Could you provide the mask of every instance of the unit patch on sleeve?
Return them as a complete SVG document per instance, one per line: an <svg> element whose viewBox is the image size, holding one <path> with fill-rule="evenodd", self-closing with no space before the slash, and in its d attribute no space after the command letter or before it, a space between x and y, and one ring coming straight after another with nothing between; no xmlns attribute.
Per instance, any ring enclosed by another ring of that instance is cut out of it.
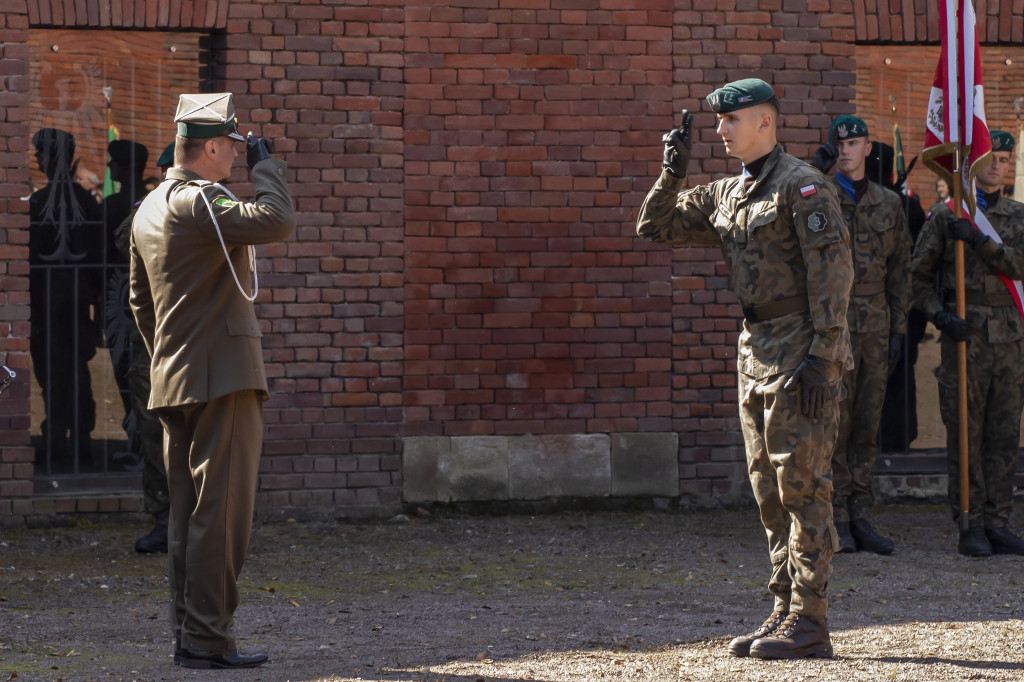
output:
<svg viewBox="0 0 1024 682"><path fill-rule="evenodd" d="M238 202L222 196L215 199L213 203L218 206L226 208L230 208L238 204Z"/></svg>
<svg viewBox="0 0 1024 682"><path fill-rule="evenodd" d="M819 232L823 230L827 224L826 216L821 212L816 212L808 216L808 228L815 232Z"/></svg>

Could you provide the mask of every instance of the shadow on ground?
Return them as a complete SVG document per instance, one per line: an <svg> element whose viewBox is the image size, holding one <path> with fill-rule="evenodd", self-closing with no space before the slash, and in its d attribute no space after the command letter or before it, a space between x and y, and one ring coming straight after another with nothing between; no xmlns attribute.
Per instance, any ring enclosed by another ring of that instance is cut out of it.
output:
<svg viewBox="0 0 1024 682"><path fill-rule="evenodd" d="M878 512L875 525L895 539L898 551L888 558L863 553L836 556L830 619L837 658L827 661L767 662L729 657L724 649L730 637L756 627L771 609L766 544L755 511L558 513L547 516L468 517L435 515L400 523L259 523L255 528L235 625L242 651L267 651L272 663L256 670L220 672L218 678L234 680L418 680L425 681L572 680L1014 680L1024 678L1024 557L967 560L955 554L956 536L946 510L938 507L889 507ZM0 552L0 680L168 680L206 678L210 674L174 667L166 615L165 557L139 556L130 551L135 537L149 531L146 526L78 524L60 528L3 530Z"/></svg>

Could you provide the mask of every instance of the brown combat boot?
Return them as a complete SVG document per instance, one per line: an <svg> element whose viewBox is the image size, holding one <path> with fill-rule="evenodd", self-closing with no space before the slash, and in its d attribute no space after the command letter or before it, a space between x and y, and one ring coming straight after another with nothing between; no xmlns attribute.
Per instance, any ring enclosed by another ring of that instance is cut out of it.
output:
<svg viewBox="0 0 1024 682"><path fill-rule="evenodd" d="M766 621L758 628L752 632L745 635L738 636L731 641L728 648L730 654L739 657L746 657L750 655L751 644L759 638L767 636L774 632L785 619L789 613L777 610L772 613Z"/></svg>
<svg viewBox="0 0 1024 682"><path fill-rule="evenodd" d="M770 635L757 639L750 645L749 656L764 659L831 658L834 654L825 617L817 618L797 613L790 613L782 623Z"/></svg>

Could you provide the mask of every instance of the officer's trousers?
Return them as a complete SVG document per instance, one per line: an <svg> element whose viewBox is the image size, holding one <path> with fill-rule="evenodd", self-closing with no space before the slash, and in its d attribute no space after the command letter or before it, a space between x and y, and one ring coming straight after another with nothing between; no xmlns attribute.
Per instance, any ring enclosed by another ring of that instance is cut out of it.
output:
<svg viewBox="0 0 1024 682"><path fill-rule="evenodd" d="M838 409L836 400L827 401L820 419L813 422L800 411L800 386L788 392L782 388L789 374L757 379L739 372L740 420L746 448L748 472L768 540L773 571L768 587L775 597L775 609L822 617L828 612L827 586L832 570L832 556L838 545L832 514L832 484L829 477L831 456L838 435Z"/></svg>
<svg viewBox="0 0 1024 682"><path fill-rule="evenodd" d="M264 426L262 391L245 390L231 393L208 402L161 408L157 411L164 430L164 456L168 477L170 500L169 546L169 578L171 597L171 621L178 647L228 653L236 648L230 624L239 601L237 582L248 547L252 523Z"/></svg>

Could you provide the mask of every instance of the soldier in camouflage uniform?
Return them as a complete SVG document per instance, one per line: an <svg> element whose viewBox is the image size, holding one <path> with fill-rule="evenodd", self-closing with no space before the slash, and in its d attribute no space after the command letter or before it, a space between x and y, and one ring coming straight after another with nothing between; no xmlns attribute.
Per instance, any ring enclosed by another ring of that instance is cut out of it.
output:
<svg viewBox="0 0 1024 682"><path fill-rule="evenodd" d="M892 541L876 532L866 517L873 504L873 470L878 451L878 431L888 376L901 357L907 329L907 314L910 302L909 264L912 244L899 195L870 181L866 173L866 161L872 149L865 121L855 116L843 115L836 118L829 130L829 142L814 155L816 162L824 158L836 160L837 169L833 179L845 222L850 232L855 275L847 318L855 367L843 376L848 399L841 403L839 438L832 457L834 519L843 552L867 551L888 555L894 548ZM814 163L823 172L828 172L829 163Z"/></svg>
<svg viewBox="0 0 1024 682"><path fill-rule="evenodd" d="M154 528L146 535L136 540L135 551L141 553L168 553L168 521L170 505L166 470L163 459L163 429L157 416L147 408L151 390L150 377L151 359L130 310L128 314L131 321L129 329L130 362L127 374L131 411L134 416L135 430L144 465L142 478L144 510L154 518ZM140 198L131 208L131 214L114 230L114 244L126 261L130 258L129 246L132 221L142 201ZM174 142L165 148L156 165L164 172L174 164Z"/></svg>
<svg viewBox="0 0 1024 682"><path fill-rule="evenodd" d="M979 214L991 224L1002 243L986 236L966 218L956 219L946 205L938 206L926 221L914 250L912 269L914 303L941 332L941 365L934 371L938 380L941 417L946 427L949 480L948 494L954 520L960 521L957 341L967 341L967 371L969 494L968 529L959 533L958 553L979 557L997 554L1024 554L1024 542L1008 526L1012 503L1013 481L1018 460L1024 374L1024 321L999 273L1011 279L1024 279L1024 205L1000 195L1005 173L1013 166L1014 139L1006 132L992 131L993 161L976 176ZM966 241L965 261L966 320L955 316L954 238Z"/></svg>
<svg viewBox="0 0 1024 682"><path fill-rule="evenodd" d="M665 135L664 169L641 208L636 232L646 240L677 245L721 246L745 319L738 343L738 396L750 480L768 538L772 571L769 588L776 598L772 614L758 630L734 640L728 648L733 655L766 658L830 657L833 653L827 623L827 586L837 542L832 517L829 465L838 430L838 404L842 391L842 372L851 362L846 313L853 274L848 232L843 222L835 190L821 172L783 152L775 139L779 104L770 86L759 79L744 79L718 89L706 98L717 117L726 152L744 162L744 174L686 190L683 186L689 155L690 116L684 112L684 126Z"/></svg>

